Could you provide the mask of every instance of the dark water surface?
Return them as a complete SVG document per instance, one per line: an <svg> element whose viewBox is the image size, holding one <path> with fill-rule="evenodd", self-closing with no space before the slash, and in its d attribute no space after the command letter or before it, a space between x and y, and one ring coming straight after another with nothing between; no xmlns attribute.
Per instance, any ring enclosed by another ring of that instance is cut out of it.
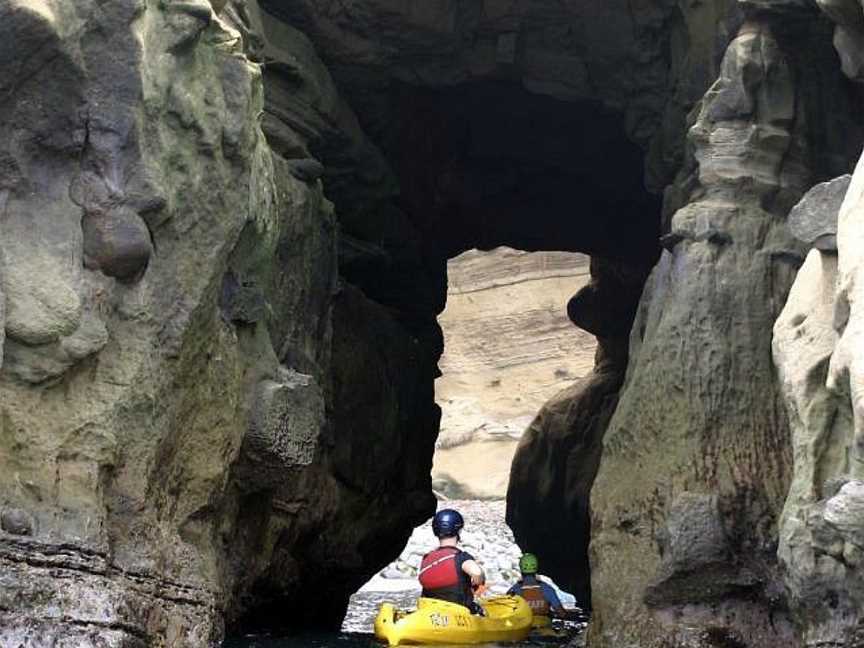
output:
<svg viewBox="0 0 864 648"><path fill-rule="evenodd" d="M344 633L324 634L301 634L289 637L247 637L228 640L223 644L223 648L381 648L386 647L386 643L379 642L371 634L349 633ZM552 646L562 646L568 643L566 639L529 639L518 643L474 645L474 648L548 648ZM451 645L443 648L455 648Z"/></svg>
<svg viewBox="0 0 864 648"><path fill-rule="evenodd" d="M416 593L412 591L402 593L398 592L360 592L353 597L347 613L342 632L320 633L306 633L290 636L277 637L251 636L229 639L223 644L223 648L383 648L387 644L377 641L372 634L372 625L381 603L387 601L392 602L402 609L411 608L416 600ZM569 640L577 639L583 624L568 624L569 632L567 638L544 638L530 639L516 643L475 645L475 648L546 648L566 645Z"/></svg>
<svg viewBox="0 0 864 648"><path fill-rule="evenodd" d="M332 634L303 634L291 637L272 638L262 637L248 637L239 639L225 641L224 648L379 648L386 647L386 643L378 642L372 635L345 633ZM568 642L561 640L541 639L535 640L528 640L516 643L474 645L473 648L547 648L551 646L562 646ZM455 648L452 645L440 648Z"/></svg>
<svg viewBox="0 0 864 648"><path fill-rule="evenodd" d="M289 637L256 637L252 636L228 640L223 644L223 648L359 648L379 648L383 645L375 640L371 634L337 633L325 634L301 634Z"/></svg>

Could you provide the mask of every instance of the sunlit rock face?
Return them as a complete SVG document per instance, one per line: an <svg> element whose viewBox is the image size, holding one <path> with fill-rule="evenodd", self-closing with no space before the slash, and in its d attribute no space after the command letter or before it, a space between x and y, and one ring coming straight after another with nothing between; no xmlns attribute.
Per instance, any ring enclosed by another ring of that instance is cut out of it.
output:
<svg viewBox="0 0 864 648"><path fill-rule="evenodd" d="M584 255L554 252L526 253L504 247L488 252L470 251L448 261L448 306L439 318L446 346L439 365L443 375L436 380L436 399L442 409L441 429L437 441L432 477L435 490L449 497L469 495L486 498L503 498L506 492L512 457L519 437L545 401L561 389L592 370L595 344L594 337L573 327L564 308L573 293L588 283L588 258Z"/></svg>
<svg viewBox="0 0 864 648"><path fill-rule="evenodd" d="M856 362L860 351L859 314L855 305L860 277L861 240L860 223L862 180L860 163L853 179L846 176L812 189L796 209L811 209L811 221L838 232L835 245L812 248L799 272L787 302L774 327L773 351L790 419L794 453L793 479L781 520L779 555L784 567L792 611L803 630L802 644L806 646L853 646L861 643L863 582L861 569L862 543L862 472L860 410L856 394L861 388ZM839 184L844 191L830 191Z"/></svg>

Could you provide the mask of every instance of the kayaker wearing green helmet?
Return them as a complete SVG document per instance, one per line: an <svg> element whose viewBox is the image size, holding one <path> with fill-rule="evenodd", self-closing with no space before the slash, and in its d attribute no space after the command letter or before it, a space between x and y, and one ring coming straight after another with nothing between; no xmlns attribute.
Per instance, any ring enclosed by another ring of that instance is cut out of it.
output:
<svg viewBox="0 0 864 648"><path fill-rule="evenodd" d="M522 578L508 590L508 595L519 595L527 601L535 617L547 617L554 616L564 618L570 616L562 604L554 588L537 578L539 565L537 557L531 553L525 553L520 557L519 565Z"/></svg>

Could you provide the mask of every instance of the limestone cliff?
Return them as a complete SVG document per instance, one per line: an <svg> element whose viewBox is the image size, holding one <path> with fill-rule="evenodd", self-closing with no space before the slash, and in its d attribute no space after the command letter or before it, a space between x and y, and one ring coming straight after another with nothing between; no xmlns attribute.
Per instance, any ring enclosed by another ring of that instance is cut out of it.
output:
<svg viewBox="0 0 864 648"><path fill-rule="evenodd" d="M512 457L518 440L527 425L546 400L567 385L588 373L593 365L595 341L592 335L573 327L564 308L571 295L588 283L588 259L584 255L552 252L523 253L504 247L489 252L469 251L449 261L447 307L439 317L446 345L439 364L442 374L436 381L436 399L443 411L436 449L432 476L435 489L448 496L505 497Z"/></svg>

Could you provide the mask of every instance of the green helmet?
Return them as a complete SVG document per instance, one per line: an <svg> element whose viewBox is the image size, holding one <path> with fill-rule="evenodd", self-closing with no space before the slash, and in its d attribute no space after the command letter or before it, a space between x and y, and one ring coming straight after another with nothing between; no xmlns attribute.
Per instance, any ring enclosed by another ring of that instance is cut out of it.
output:
<svg viewBox="0 0 864 648"><path fill-rule="evenodd" d="M538 559L533 553L524 553L519 560L519 565L520 571L524 574L536 574L538 571Z"/></svg>

